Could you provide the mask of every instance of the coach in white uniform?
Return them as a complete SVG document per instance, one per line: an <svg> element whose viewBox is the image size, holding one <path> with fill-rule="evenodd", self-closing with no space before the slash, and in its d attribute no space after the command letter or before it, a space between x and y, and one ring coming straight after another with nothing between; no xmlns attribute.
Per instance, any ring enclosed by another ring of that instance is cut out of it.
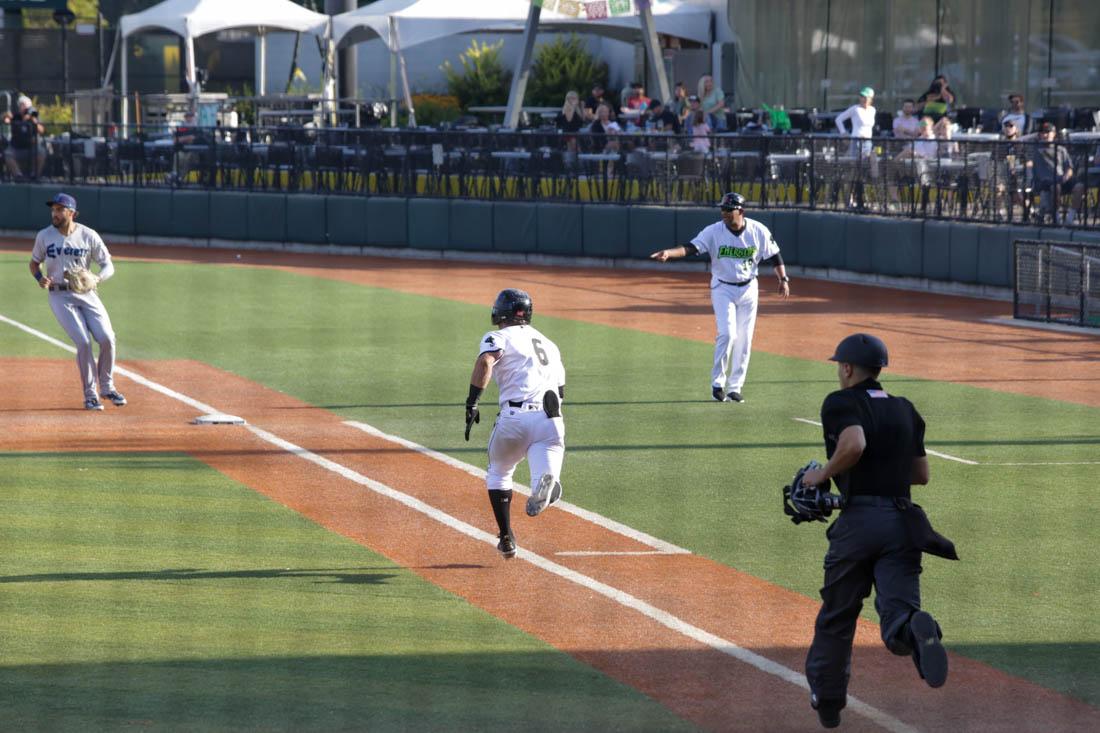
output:
<svg viewBox="0 0 1100 733"><path fill-rule="evenodd" d="M84 408L90 410L104 410L98 396L109 399L117 406L125 406L126 400L115 388L113 381L116 339L108 313L95 290L80 294L70 291L64 277L65 271L88 268L93 261L99 265L99 282L105 281L114 274L114 267L109 253L100 236L93 230L75 221L77 210L76 200L68 194L60 193L45 203L50 207L52 225L38 232L32 252L30 270L40 287L47 290L51 309L59 323L76 346L76 359L84 394ZM93 355L92 339L99 345L98 365ZM42 273L43 262L46 272Z"/></svg>
<svg viewBox="0 0 1100 733"><path fill-rule="evenodd" d="M480 422L478 400L491 379L497 380L500 410L489 440L489 463L486 479L490 501L499 531L498 549L506 559L516 555L515 539L510 523L513 472L526 455L530 470L532 493L526 505L527 515L534 517L562 497L560 474L564 456L564 424L559 406L564 395L565 374L558 346L530 325L533 308L530 296L522 290L506 289L499 294L492 309L492 323L499 328L482 336L479 354L474 366L466 406L466 441L473 423Z"/></svg>
<svg viewBox="0 0 1100 733"><path fill-rule="evenodd" d="M689 244L655 252L650 257L661 262L700 253L708 255L711 261L711 298L717 326L717 333L712 374L712 398L718 401L743 402L742 392L751 354L751 346L757 313L759 290L756 278L759 264L772 264L779 281L779 294L785 298L789 296L789 282L778 246L768 228L759 222L744 216L745 198L738 193L726 193L719 203L722 220L703 229Z"/></svg>

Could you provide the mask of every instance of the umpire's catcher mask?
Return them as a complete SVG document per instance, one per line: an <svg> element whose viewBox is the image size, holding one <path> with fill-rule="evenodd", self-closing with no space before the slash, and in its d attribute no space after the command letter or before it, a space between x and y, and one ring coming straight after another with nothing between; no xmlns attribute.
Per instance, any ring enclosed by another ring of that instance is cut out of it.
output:
<svg viewBox="0 0 1100 733"><path fill-rule="evenodd" d="M790 485L783 487L784 512L796 524L809 521L825 522L832 512L841 508L842 496L829 492L830 482L828 481L818 486L804 486L802 482L803 475L809 470L822 467L815 461L811 461L797 471Z"/></svg>
<svg viewBox="0 0 1100 733"><path fill-rule="evenodd" d="M494 325L499 325L503 323L516 324L529 324L533 314L533 305L529 294L522 290L510 288L500 292L495 301L492 310L491 318Z"/></svg>

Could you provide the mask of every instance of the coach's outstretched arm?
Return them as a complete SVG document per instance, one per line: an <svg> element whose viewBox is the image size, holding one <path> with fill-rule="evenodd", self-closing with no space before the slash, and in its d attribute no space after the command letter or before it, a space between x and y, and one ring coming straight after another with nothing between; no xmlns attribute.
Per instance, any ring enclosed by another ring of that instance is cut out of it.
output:
<svg viewBox="0 0 1100 733"><path fill-rule="evenodd" d="M698 254L698 250L696 246L691 243L672 248L659 250L651 254L650 258L660 262L664 262L670 259L675 259Z"/></svg>

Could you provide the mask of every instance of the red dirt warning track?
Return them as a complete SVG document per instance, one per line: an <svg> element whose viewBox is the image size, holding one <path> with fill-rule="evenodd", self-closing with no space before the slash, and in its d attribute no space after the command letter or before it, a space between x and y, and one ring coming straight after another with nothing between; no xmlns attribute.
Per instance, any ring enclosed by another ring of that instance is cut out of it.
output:
<svg viewBox="0 0 1100 733"><path fill-rule="evenodd" d="M34 388L45 380L62 384L74 380L72 360L0 359L12 395L0 412L7 428L0 435L1 451L51 451L68 450L183 451L328 528L361 543L441 587L654 698L687 719L711 730L780 731L813 729L817 724L803 689L672 630L644 614L523 560L502 561L490 544L463 535L418 512L261 439L245 426L189 426L196 410L122 376L117 381L131 399L131 405L90 414L73 406L71 395ZM640 551L652 548L555 508L533 520L518 512L516 527L521 548L629 594L697 628L755 652L800 674L818 603L696 555L564 557L558 551ZM177 362L126 362L137 373L221 410L246 417L250 424L429 504L468 524L493 532L482 481L469 474L343 424L339 416L200 363ZM916 678L908 659L893 657L881 647L876 626L862 621L857 637L851 693L895 722L894 729L932 731L1073 730L1100 729L1100 710L963 657L953 656L950 683L933 692ZM845 731L886 730L851 708L845 714Z"/></svg>

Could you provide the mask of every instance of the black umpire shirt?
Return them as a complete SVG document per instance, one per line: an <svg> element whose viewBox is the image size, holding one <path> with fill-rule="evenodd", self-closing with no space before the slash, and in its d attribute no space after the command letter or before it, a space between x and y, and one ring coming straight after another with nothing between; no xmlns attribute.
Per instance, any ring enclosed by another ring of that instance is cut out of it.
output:
<svg viewBox="0 0 1100 733"><path fill-rule="evenodd" d="M839 436L846 427L862 425L866 440L866 448L855 466L833 479L844 496L872 495L910 498L910 484L913 459L926 455L924 447L925 422L915 408L906 398L888 395L876 380L868 379L858 384L829 394L823 403L821 413L827 455L830 459L835 452Z"/></svg>

